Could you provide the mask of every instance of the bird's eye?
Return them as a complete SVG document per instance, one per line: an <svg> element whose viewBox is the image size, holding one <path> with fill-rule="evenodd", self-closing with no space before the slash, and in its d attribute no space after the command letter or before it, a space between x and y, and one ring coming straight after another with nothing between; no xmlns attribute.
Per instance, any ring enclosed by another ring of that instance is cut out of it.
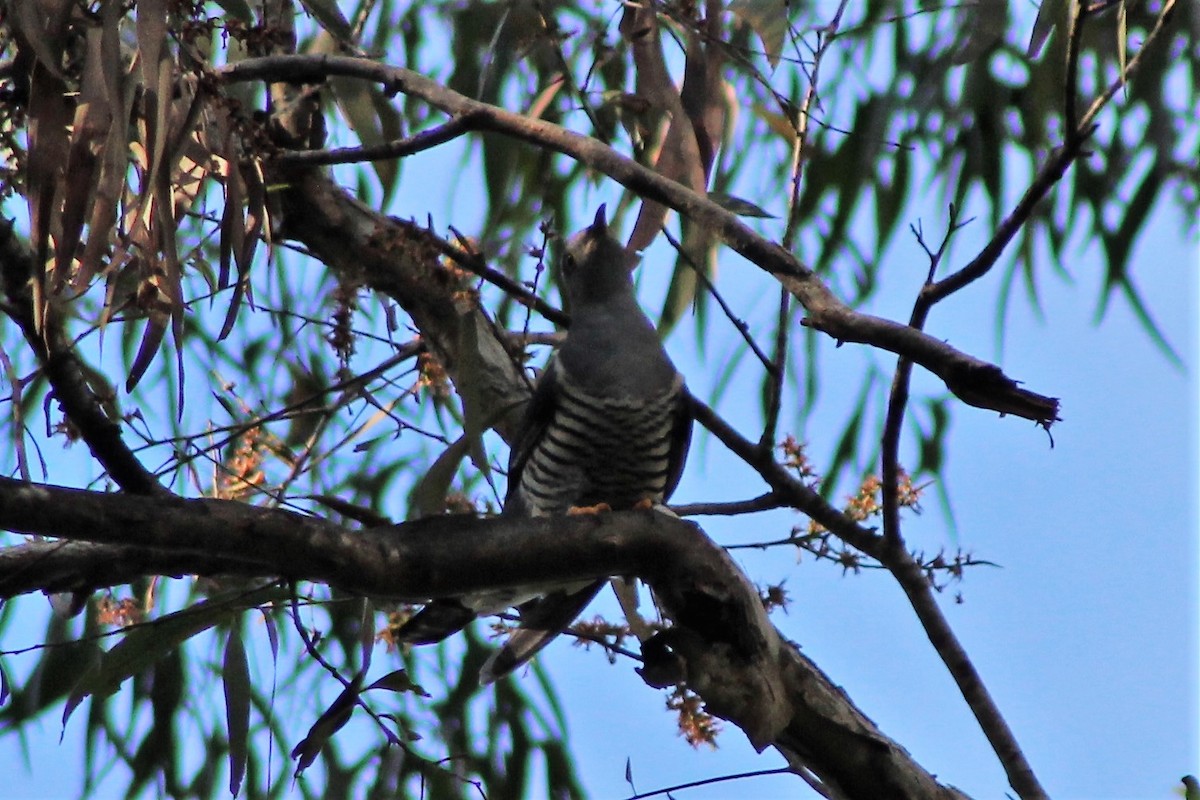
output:
<svg viewBox="0 0 1200 800"><path fill-rule="evenodd" d="M570 253L564 254L562 265L563 265L563 269L569 272L574 270L576 266L576 259L574 255Z"/></svg>

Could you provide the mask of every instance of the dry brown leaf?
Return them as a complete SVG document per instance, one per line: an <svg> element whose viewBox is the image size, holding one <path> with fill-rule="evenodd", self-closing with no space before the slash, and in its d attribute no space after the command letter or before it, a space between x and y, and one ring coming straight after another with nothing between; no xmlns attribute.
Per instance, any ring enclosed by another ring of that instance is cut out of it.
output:
<svg viewBox="0 0 1200 800"><path fill-rule="evenodd" d="M94 27L87 30L85 65L73 121L66 173L71 179L64 182L64 192L61 227L56 246L53 292L58 293L65 284L82 237L84 222L96 188L102 164L101 158L102 142L107 136L112 120L102 73L102 28Z"/></svg>
<svg viewBox="0 0 1200 800"><path fill-rule="evenodd" d="M47 0L43 2L32 2L28 1L8 4L15 33L32 49L40 66L49 71L53 77L60 80L64 78L60 64L63 51L62 40L72 7L70 0Z"/></svg>
<svg viewBox="0 0 1200 800"><path fill-rule="evenodd" d="M120 31L122 12L119 3L106 3L103 7L99 74L103 80L105 100L112 121L121 120L121 124L110 124L101 153L101 168L92 202L88 237L72 287L75 292L83 291L95 275L107 272L112 266L104 266L103 261L110 245L116 238L114 229L128 166L128 127L124 122L129 116L130 99L127 95L124 65L121 58Z"/></svg>
<svg viewBox="0 0 1200 800"><path fill-rule="evenodd" d="M677 91L666 69L658 20L652 8L627 7L621 26L622 33L629 39L637 74L637 90L655 109L664 113L669 122L654 161L654 168L660 174L704 195L724 125L725 103L721 74L723 59L719 44L704 44L719 41L720 3L708 3L705 35L696 30L686 30L687 48L683 86ZM642 250L653 241L665 222L668 209L658 202L644 200L626 248L632 252ZM701 242L693 244L698 251L707 251L711 246Z"/></svg>

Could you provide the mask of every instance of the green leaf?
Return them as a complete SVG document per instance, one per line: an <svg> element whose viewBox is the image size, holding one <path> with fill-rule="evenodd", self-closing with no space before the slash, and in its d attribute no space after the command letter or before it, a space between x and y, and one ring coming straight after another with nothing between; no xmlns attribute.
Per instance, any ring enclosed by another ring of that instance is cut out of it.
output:
<svg viewBox="0 0 1200 800"><path fill-rule="evenodd" d="M1128 85L1124 78L1128 64L1127 43L1128 30L1127 7L1127 0L1119 0L1117 8L1116 42L1118 57L1118 73L1121 78L1123 92L1126 100L1128 99Z"/></svg>
<svg viewBox="0 0 1200 800"><path fill-rule="evenodd" d="M958 16L963 34L952 60L956 64L965 64L973 62L981 57L1003 38L1007 26L1008 10L1008 0L988 0L977 3L963 3L958 6Z"/></svg>
<svg viewBox="0 0 1200 800"><path fill-rule="evenodd" d="M368 598L364 597L357 600L360 605L359 620L360 670L365 673L369 669L375 645L375 604Z"/></svg>
<svg viewBox="0 0 1200 800"><path fill-rule="evenodd" d="M834 490L838 473L845 467L852 466L855 458L859 453L859 439L862 434L865 414L869 397L878 376L878 370L871 366L865 376L851 415L844 427L837 443L827 471L828 479L823 482L821 488L822 495L828 498Z"/></svg>
<svg viewBox="0 0 1200 800"><path fill-rule="evenodd" d="M349 42L352 38L351 26L338 7L336 0L301 0L301 4L318 22L323 29L331 34L338 40L342 42Z"/></svg>
<svg viewBox="0 0 1200 800"><path fill-rule="evenodd" d="M236 18L242 22L253 25L255 21L254 15L248 3L244 0L216 0L216 4L226 12L225 16Z"/></svg>
<svg viewBox="0 0 1200 800"><path fill-rule="evenodd" d="M245 775L248 753L249 717L251 686L247 660L240 633L240 625L231 628L225 647L222 669L230 761L229 790L231 795L237 796Z"/></svg>
<svg viewBox="0 0 1200 800"><path fill-rule="evenodd" d="M468 435L464 435L447 447L413 488L409 500L409 514L407 518L411 520L443 513L447 494L458 467L469 451L471 443Z"/></svg>
<svg viewBox="0 0 1200 800"><path fill-rule="evenodd" d="M1069 5L1074 0L1042 0L1030 37L1026 52L1026 56L1030 58L1036 58L1053 30L1069 12Z"/></svg>
<svg viewBox="0 0 1200 800"><path fill-rule="evenodd" d="M677 260L659 318L656 326L660 337L666 337L698 298L697 278L694 270L681 255Z"/></svg>
<svg viewBox="0 0 1200 800"><path fill-rule="evenodd" d="M890 183L877 182L874 193L876 215L876 253L882 254L891 236L894 232L902 210L906 201L908 192L910 152L902 146L892 155L893 173Z"/></svg>
<svg viewBox="0 0 1200 800"><path fill-rule="evenodd" d="M349 721L357 704L361 689L361 676L356 676L312 726L305 737L291 752L291 757L297 759L295 775L298 776L312 764L329 739Z"/></svg>
<svg viewBox="0 0 1200 800"><path fill-rule="evenodd" d="M790 146L795 143L797 136L796 123L784 115L766 108L762 103L756 102L751 107L752 113L766 124L770 130L781 138Z"/></svg>
<svg viewBox="0 0 1200 800"><path fill-rule="evenodd" d="M421 686L413 682L406 669L398 669L380 678L368 686L364 691L368 691L376 689L383 689L399 693L413 693L425 697L431 697Z"/></svg>
<svg viewBox="0 0 1200 800"><path fill-rule="evenodd" d="M499 416L487 414L488 387L485 373L487 366L481 351L480 336L488 334L481 331L480 326L485 324L482 314L469 312L460 318L459 334L459 366L456 384L462 403L464 436L468 442L468 451L473 463L486 479L490 481L491 471L483 444L483 435Z"/></svg>
<svg viewBox="0 0 1200 800"><path fill-rule="evenodd" d="M379 145L401 138L400 117L391 100L382 97L378 88L359 80L341 77L331 77L328 82L334 98L348 125L365 147ZM385 193L394 187L399 169L399 160L392 158L372 160L369 165L375 172Z"/></svg>
<svg viewBox="0 0 1200 800"><path fill-rule="evenodd" d="M103 698L115 693L125 680L147 669L187 640L204 631L231 618L242 610L287 597L287 593L279 587L269 586L236 598L214 598L150 622L132 630L116 645L108 651L85 673L72 690L63 712L62 722L64 726L74 710L85 697L92 696Z"/></svg>
<svg viewBox="0 0 1200 800"><path fill-rule="evenodd" d="M781 58L785 39L788 31L787 0L734 0L729 6L729 10L752 28L761 40L768 62L772 70L776 68Z"/></svg>
<svg viewBox="0 0 1200 800"><path fill-rule="evenodd" d="M710 193L707 198L734 214L745 217L775 219L776 217L755 204L741 198L726 194L718 193Z"/></svg>

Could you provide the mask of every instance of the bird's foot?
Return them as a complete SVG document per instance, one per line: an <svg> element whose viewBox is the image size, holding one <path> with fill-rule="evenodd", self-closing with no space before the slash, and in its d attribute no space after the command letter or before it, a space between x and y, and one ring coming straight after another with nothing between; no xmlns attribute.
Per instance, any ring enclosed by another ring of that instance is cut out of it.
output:
<svg viewBox="0 0 1200 800"><path fill-rule="evenodd" d="M633 507L634 510L652 510L655 506L655 502L649 498L643 498L635 503Z"/></svg>
<svg viewBox="0 0 1200 800"><path fill-rule="evenodd" d="M572 506L567 510L567 514L572 516L577 515L593 515L603 513L612 512L611 506L606 503L599 503L591 506Z"/></svg>

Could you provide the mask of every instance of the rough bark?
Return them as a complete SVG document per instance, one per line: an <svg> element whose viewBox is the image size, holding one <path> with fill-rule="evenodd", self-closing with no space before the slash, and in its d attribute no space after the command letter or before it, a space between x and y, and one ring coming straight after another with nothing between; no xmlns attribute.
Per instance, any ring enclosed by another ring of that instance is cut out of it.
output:
<svg viewBox="0 0 1200 800"><path fill-rule="evenodd" d="M809 660L769 622L756 590L728 555L693 524L652 510L531 520L446 515L395 526L353 531L318 518L230 501L137 496L61 488L0 478L0 528L59 538L0 550L0 599L44 589L88 590L129 581L141 575L238 574L323 582L366 596L413 600L557 579L571 580L613 575L635 576L648 583L673 626L647 643L643 676L652 686L681 679L705 701L707 710L741 728L756 748L778 747L795 765L816 775L833 796L852 798L958 798L962 793L942 785L881 731Z"/></svg>

